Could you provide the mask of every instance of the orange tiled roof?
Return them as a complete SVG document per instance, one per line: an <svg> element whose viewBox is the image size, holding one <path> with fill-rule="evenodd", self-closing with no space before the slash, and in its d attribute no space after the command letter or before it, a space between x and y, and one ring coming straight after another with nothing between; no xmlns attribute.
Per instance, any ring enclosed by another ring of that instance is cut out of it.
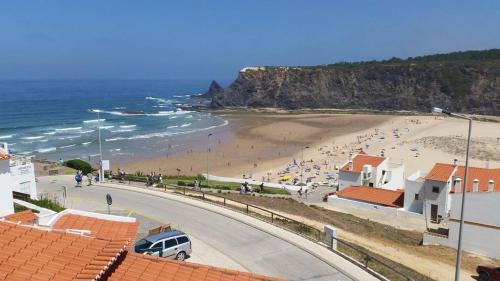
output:
<svg viewBox="0 0 500 281"><path fill-rule="evenodd" d="M371 187L363 186L350 186L336 193L337 196L341 198L351 199L380 205L385 206L394 207L398 208L403 207L404 196L404 192Z"/></svg>
<svg viewBox="0 0 500 281"><path fill-rule="evenodd" d="M119 280L128 281L151 280L161 280L170 281L174 280L191 281L283 281L280 279L232 270L223 269L199 264L169 260L161 258L142 255L136 253L128 252L122 262L107 280L110 281Z"/></svg>
<svg viewBox="0 0 500 281"><path fill-rule="evenodd" d="M431 180L445 182L451 177L453 172L455 168L453 165L440 163L436 163L431 170L427 175L425 178L427 180Z"/></svg>
<svg viewBox="0 0 500 281"><path fill-rule="evenodd" d="M65 214L58 219L53 225L54 228L61 229L68 229L89 230L92 237L107 239L120 239L134 241L136 236L138 222L133 223L108 220L85 216L72 214Z"/></svg>
<svg viewBox="0 0 500 281"><path fill-rule="evenodd" d="M9 159L10 158L10 154L0 153L0 160Z"/></svg>
<svg viewBox="0 0 500 281"><path fill-rule="evenodd" d="M38 218L38 216L37 215L33 213L31 209L29 209L24 211L23 211L12 214L5 217L5 219L12 222L31 223L37 220Z"/></svg>
<svg viewBox="0 0 500 281"><path fill-rule="evenodd" d="M107 268L114 263L117 257L122 254L128 241L118 240L113 241L87 237L77 234L70 234L63 231L38 229L31 226L20 225L5 221L0 221L0 276L0 280L28 280L32 281L53 280L91 280L96 279L106 272Z"/></svg>
<svg viewBox="0 0 500 281"><path fill-rule="evenodd" d="M489 180L493 180L495 184L494 191L496 192L500 192L500 168L495 168L491 169L487 168L469 167L468 173L467 184L467 191L472 193L473 180L478 178L479 182L479 192L483 192L487 191L488 185ZM465 166L455 166L451 164L436 163L425 179L438 181L445 182L453 175L462 179L463 182L464 176Z"/></svg>
<svg viewBox="0 0 500 281"><path fill-rule="evenodd" d="M341 171L345 171L350 172L361 173L363 166L367 164L376 167L382 163L386 158L384 157L372 156L364 154L358 154L352 159L353 163L353 170L349 171L349 163L346 163L341 169Z"/></svg>

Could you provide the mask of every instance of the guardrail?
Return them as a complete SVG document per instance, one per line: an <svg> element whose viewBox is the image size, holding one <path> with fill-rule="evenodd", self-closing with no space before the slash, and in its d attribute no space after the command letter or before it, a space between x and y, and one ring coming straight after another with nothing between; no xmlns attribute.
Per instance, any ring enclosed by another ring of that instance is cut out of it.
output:
<svg viewBox="0 0 500 281"><path fill-rule="evenodd" d="M318 228L258 206L225 197L212 192L206 192L189 187L173 185L168 185L169 189L176 189L178 193L188 196L195 197L221 205L228 208L235 209L246 214L271 223L274 225L284 228L303 237L326 247L324 243L324 232ZM428 278L413 279L406 274L397 270L388 264L371 254L348 242L338 238L334 238L338 243L337 249L327 248L332 251L364 269L380 280L399 280L404 281L427 280L432 280ZM197 195L191 195L188 193L199 194ZM166 185L161 188L168 188Z"/></svg>

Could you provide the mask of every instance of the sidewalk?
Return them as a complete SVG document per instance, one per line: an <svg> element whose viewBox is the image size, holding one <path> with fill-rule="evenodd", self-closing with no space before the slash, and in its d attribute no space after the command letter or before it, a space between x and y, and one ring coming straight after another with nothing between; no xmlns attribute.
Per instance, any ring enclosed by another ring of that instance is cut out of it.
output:
<svg viewBox="0 0 500 281"><path fill-rule="evenodd" d="M325 247L300 236L278 227L260 220L241 213L198 200L150 189L140 188L111 183L106 183L102 186L144 193L180 202L216 213L231 218L265 232L283 240L307 252L333 267L354 280L380 280L356 265L351 263L340 256L331 251Z"/></svg>

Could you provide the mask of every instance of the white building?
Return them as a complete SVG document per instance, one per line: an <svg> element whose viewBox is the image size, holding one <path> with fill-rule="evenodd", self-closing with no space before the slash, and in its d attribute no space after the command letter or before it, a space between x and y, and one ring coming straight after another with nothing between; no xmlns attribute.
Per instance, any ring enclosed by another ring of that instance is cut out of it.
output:
<svg viewBox="0 0 500 281"><path fill-rule="evenodd" d="M421 171L417 171L406 179L404 188L405 192L404 199L404 208L406 211L418 213L422 214L423 210L424 194L424 189L422 188L425 181L425 177L427 173Z"/></svg>
<svg viewBox="0 0 500 281"><path fill-rule="evenodd" d="M11 184L10 165L9 167L10 160L10 156L7 151L0 147L0 217L2 217L14 213L14 205L13 201Z"/></svg>
<svg viewBox="0 0 500 281"><path fill-rule="evenodd" d="M11 155L10 162L11 186L12 190L18 192L30 195L30 197L34 199L37 197L37 193L35 176L34 165L31 161L30 157L21 156L15 155Z"/></svg>
<svg viewBox="0 0 500 281"><path fill-rule="evenodd" d="M389 158L374 156L363 154L358 154L353 157L350 154L349 160L339 171L339 191L350 186L363 186L376 187L393 190L401 189L404 184L404 165L401 165L389 163Z"/></svg>

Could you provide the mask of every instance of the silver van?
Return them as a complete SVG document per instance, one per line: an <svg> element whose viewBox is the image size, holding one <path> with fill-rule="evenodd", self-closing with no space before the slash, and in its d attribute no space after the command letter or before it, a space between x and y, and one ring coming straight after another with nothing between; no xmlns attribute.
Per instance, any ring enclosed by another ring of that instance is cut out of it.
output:
<svg viewBox="0 0 500 281"><path fill-rule="evenodd" d="M155 256L163 257L172 259L183 260L192 253L191 242L187 235L180 231L175 230L163 232L146 237L140 240L136 243L134 248L135 252Z"/></svg>

